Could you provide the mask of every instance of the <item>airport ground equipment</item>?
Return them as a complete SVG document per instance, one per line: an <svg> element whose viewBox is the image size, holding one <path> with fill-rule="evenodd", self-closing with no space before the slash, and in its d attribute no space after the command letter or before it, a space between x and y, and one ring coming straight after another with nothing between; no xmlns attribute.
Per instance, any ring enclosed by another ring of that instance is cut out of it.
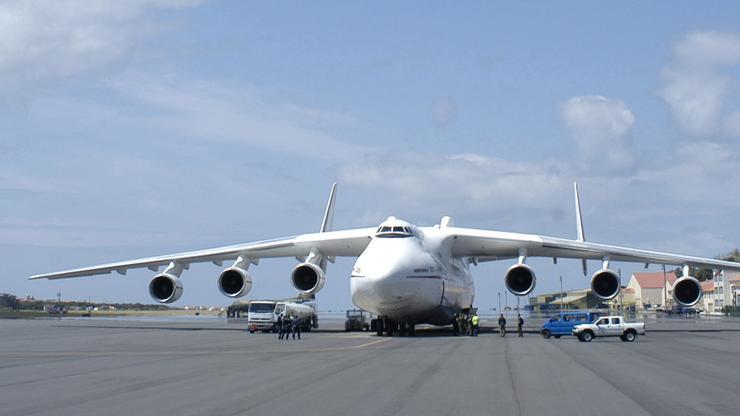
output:
<svg viewBox="0 0 740 416"><path fill-rule="evenodd" d="M315 304L308 302L274 301L275 300L256 300L250 302L248 313L248 327L251 334L257 331L270 332L277 332L276 324L278 316L282 314L284 318L289 316L296 317L301 323L301 327L303 331L309 331L313 328L318 328L318 319Z"/></svg>
<svg viewBox="0 0 740 416"><path fill-rule="evenodd" d="M634 342L638 335L645 335L645 322L631 323L625 322L624 318L620 316L606 316L598 319L594 323L576 325L571 332L582 342L590 342L596 337L618 337L625 342Z"/></svg>
<svg viewBox="0 0 740 416"><path fill-rule="evenodd" d="M346 310L345 331L370 331L369 315L366 311L359 309Z"/></svg>
<svg viewBox="0 0 740 416"><path fill-rule="evenodd" d="M566 312L562 312L552 318L544 324L540 332L543 337L547 339L552 337L559 338L562 336L567 336L572 335L572 330L576 325L594 322L601 314L595 312L585 311L570 311Z"/></svg>

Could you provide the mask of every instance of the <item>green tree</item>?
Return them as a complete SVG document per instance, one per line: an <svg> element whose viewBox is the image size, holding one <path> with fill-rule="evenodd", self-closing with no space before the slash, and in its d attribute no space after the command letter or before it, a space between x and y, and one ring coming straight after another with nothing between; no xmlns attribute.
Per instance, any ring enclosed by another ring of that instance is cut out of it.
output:
<svg viewBox="0 0 740 416"><path fill-rule="evenodd" d="M18 304L18 300L17 300L16 296L4 293L0 294L0 307L6 307L16 309Z"/></svg>

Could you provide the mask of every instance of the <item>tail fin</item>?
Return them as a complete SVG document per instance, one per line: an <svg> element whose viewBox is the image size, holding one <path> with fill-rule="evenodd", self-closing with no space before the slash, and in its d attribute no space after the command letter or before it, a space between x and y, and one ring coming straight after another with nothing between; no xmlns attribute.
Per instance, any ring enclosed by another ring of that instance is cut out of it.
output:
<svg viewBox="0 0 740 416"><path fill-rule="evenodd" d="M576 182L574 182L575 202L576 217L577 227L578 241L585 242L585 237L582 216L578 187Z"/></svg>
<svg viewBox="0 0 740 416"><path fill-rule="evenodd" d="M336 195L336 189L338 183L334 182L331 188L329 199L327 204L322 222L320 232L324 232L331 231L333 223L334 212L334 208Z"/></svg>
<svg viewBox="0 0 740 416"><path fill-rule="evenodd" d="M573 183L574 187L575 203L577 229L578 241L585 242L585 236L583 224L582 213L580 202L578 187L576 182ZM582 268L584 276L588 275L587 274L587 262L585 258L582 261Z"/></svg>

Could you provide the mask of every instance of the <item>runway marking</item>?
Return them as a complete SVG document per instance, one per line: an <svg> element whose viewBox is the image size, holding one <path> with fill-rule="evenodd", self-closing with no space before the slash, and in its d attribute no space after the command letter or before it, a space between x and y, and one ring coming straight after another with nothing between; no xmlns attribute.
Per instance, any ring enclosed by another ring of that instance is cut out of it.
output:
<svg viewBox="0 0 740 416"><path fill-rule="evenodd" d="M116 356L137 357L160 356L192 356L215 355L243 355L253 353L278 353L283 354L290 353L343 351L360 349L385 342L389 341L393 338L385 338L361 344L343 347L304 348L298 349L292 348L286 349L264 350L253 350L247 349L243 350L205 351L155 351L143 352L121 351L98 351L82 352L66 351L26 352L16 351L0 352L0 357L9 358L43 358L66 357L101 357Z"/></svg>

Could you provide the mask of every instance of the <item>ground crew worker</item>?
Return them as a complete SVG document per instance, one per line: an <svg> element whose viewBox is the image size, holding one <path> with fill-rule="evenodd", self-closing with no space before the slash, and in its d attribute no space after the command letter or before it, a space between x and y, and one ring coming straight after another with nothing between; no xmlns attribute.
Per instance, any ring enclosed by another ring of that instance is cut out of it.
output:
<svg viewBox="0 0 740 416"><path fill-rule="evenodd" d="M520 314L518 314L518 337L523 337L523 327L524 321Z"/></svg>
<svg viewBox="0 0 740 416"><path fill-rule="evenodd" d="M500 332L501 337L503 337L505 336L505 332L506 320L503 314L504 313L502 313L499 318L498 321Z"/></svg>
<svg viewBox="0 0 740 416"><path fill-rule="evenodd" d="M477 337L478 333L479 323L479 318L477 314L473 314L472 319L471 317L472 331L472 336Z"/></svg>
<svg viewBox="0 0 740 416"><path fill-rule="evenodd" d="M453 315L453 323L452 321L453 327L453 334L454 336L458 336L460 332L459 322L458 318L458 314L457 313Z"/></svg>
<svg viewBox="0 0 740 416"><path fill-rule="evenodd" d="M292 324L292 317L293 316L289 315L283 319L284 335L284 339L287 340L289 339L289 335L291 334Z"/></svg>
<svg viewBox="0 0 740 416"><path fill-rule="evenodd" d="M284 331L283 323L282 314L278 315L278 316L276 324L279 335L279 337L278 337L280 340L283 339Z"/></svg>
<svg viewBox="0 0 740 416"><path fill-rule="evenodd" d="M297 334L299 340L301 339L301 335L300 320L296 317L292 318L293 332L292 336L293 336L294 341L296 337Z"/></svg>
<svg viewBox="0 0 740 416"><path fill-rule="evenodd" d="M460 328L460 332L464 335L467 334L467 321L465 317L465 315L461 314L458 317L458 324Z"/></svg>

